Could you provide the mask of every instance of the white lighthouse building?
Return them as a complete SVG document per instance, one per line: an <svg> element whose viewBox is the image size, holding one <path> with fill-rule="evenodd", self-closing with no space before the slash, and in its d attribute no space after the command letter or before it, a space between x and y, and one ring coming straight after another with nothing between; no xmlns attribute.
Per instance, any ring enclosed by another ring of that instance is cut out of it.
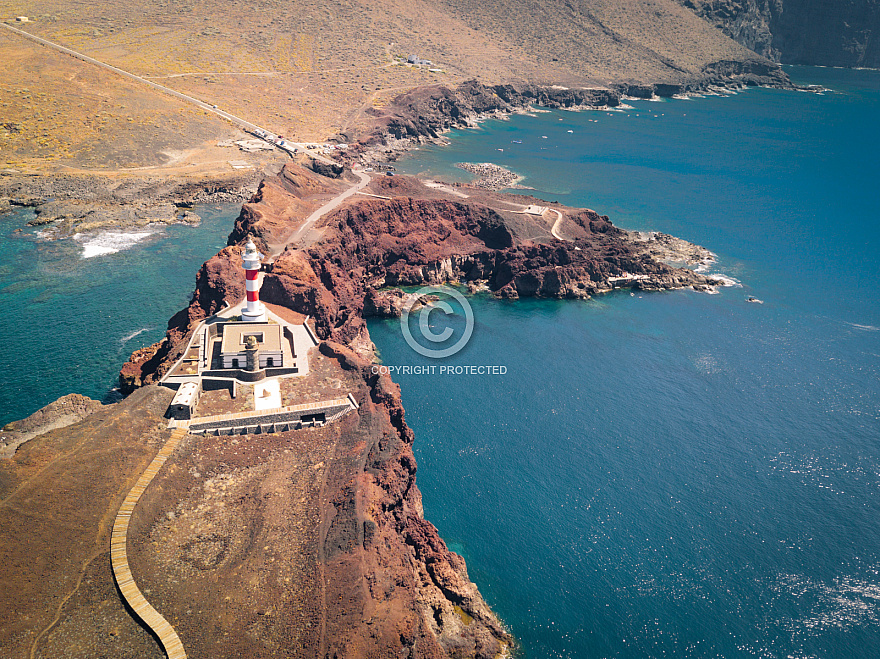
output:
<svg viewBox="0 0 880 659"><path fill-rule="evenodd" d="M242 321L249 322L267 322L267 311L259 299L260 280L259 273L263 256L258 250L250 237L242 254L243 266L246 272L246 305L241 312Z"/></svg>

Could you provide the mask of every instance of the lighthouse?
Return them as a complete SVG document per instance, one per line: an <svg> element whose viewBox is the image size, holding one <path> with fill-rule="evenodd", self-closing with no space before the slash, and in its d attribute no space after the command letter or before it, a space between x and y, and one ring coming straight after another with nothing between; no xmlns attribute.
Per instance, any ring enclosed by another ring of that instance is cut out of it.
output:
<svg viewBox="0 0 880 659"><path fill-rule="evenodd" d="M263 256L257 249L250 236L241 257L246 274L246 306L242 309L241 317L244 322L267 322L266 310L259 300L259 294L260 282L258 278Z"/></svg>

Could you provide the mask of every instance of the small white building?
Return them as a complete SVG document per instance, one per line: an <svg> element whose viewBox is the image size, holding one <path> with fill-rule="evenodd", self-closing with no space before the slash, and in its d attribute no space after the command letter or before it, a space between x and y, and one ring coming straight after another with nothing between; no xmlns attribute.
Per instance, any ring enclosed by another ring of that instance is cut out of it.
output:
<svg viewBox="0 0 880 659"><path fill-rule="evenodd" d="M180 387L172 400L169 410L171 418L181 420L188 420L192 418L200 393L200 385L196 382L185 382Z"/></svg>
<svg viewBox="0 0 880 659"><path fill-rule="evenodd" d="M15 20L20 23L28 23L30 19L26 16L17 16Z"/></svg>

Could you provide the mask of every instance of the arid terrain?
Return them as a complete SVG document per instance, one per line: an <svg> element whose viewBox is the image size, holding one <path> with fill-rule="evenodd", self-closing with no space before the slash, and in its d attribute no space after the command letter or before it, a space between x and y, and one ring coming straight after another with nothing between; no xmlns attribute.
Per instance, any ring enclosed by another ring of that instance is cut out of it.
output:
<svg viewBox="0 0 880 659"><path fill-rule="evenodd" d="M603 86L620 82L678 82L701 73L712 62L760 59L672 0L636 1L587 0L534 3L517 0L368 3L316 2L153 2L141 4L0 1L0 19L20 29L214 105L237 116L299 141L319 141L343 133L347 140L370 128L369 108L386 106L399 94L424 85L441 84L451 88L474 77L486 84L526 82L542 85ZM6 29L0 31L0 59L7 63L0 87L0 168L31 172L66 171L70 168L105 171L160 166L175 175L200 166L229 170L228 160L252 160L252 156L216 144L241 135L234 125L207 111L119 75L42 46ZM431 61L432 65L410 66L404 61L412 54ZM16 16L28 16L28 23L15 23Z"/></svg>
<svg viewBox="0 0 880 659"><path fill-rule="evenodd" d="M397 656L402 648L420 648L413 656L439 657L457 648L462 656L495 657L510 640L470 582L461 559L448 551L434 528L422 519L411 449L412 434L404 424L396 387L386 377L370 379L344 348L327 345L309 355L313 373L289 392L297 401L349 391L361 401L360 411L324 428L235 437L187 436L139 502L128 533L128 558L141 591L169 619L191 657L339 657ZM162 649L121 600L110 566L109 531L124 496L169 435L163 415L174 392L152 385L136 391L123 402L93 410L83 420L25 443L12 459L0 464L0 554L4 567L2 602L7 615L0 627L0 654L5 657L163 657Z"/></svg>

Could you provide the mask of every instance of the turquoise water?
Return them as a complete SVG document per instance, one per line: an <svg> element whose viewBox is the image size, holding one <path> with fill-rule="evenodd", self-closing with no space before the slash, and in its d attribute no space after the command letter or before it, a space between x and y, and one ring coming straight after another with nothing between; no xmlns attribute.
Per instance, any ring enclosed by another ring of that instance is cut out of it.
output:
<svg viewBox="0 0 880 659"><path fill-rule="evenodd" d="M715 270L734 276L744 285L713 296L685 292L607 296L588 303L471 298L477 327L465 351L442 363L506 365L506 376L396 376L413 429L426 515L468 563L471 577L522 643L526 657L873 657L880 646L880 296L875 285L880 237L876 196L880 73L794 68L793 76L836 90L823 96L757 89L732 97L636 104L628 113L552 113L485 124L480 130L456 133L451 148L422 150L399 168L463 178L452 162L494 161L521 173L539 196L597 209L627 228L663 230L706 245L719 254ZM173 226L120 252L84 259L82 244L38 240L25 210L0 218L0 293L5 313L0 318L0 423L22 417L70 390L109 399L118 368L132 350L162 338L167 318L188 303L198 266L224 244L238 207L197 208L205 219L199 229ZM429 364L405 345L397 323L373 322L370 329L386 364ZM743 302L750 293L766 301L762 306Z"/></svg>
<svg viewBox="0 0 880 659"><path fill-rule="evenodd" d="M226 204L218 206L202 206L194 209L203 219L198 228L181 225L167 227L133 242L139 236L130 234L106 234L88 245L73 240L49 241L38 238L39 230L25 225L34 215L26 208L0 217L0 296L3 311L0 322L0 425L22 418L66 393L77 392L99 400L113 400L118 370L132 352L163 338L168 318L187 305L195 285L195 274L202 263L224 246L240 206ZM106 253L83 259L88 250Z"/></svg>
<svg viewBox="0 0 880 659"><path fill-rule="evenodd" d="M730 98L634 103L627 113L552 113L485 123L481 129L455 133L448 149L423 148L397 169L463 178L454 161L492 161L515 170L543 197L596 209L626 228L662 230L701 243L719 254L712 271L733 275L742 285L713 296L688 292L610 295L590 302L504 301L472 296L476 326L464 351L439 363L422 357L405 345L397 321L371 321L371 333L386 365L507 365L506 376L396 375L413 430L425 511L452 548L466 557L471 577L518 638L525 657L876 657L880 641L880 329L878 179L880 72L798 68L792 77L834 89L822 95L754 89ZM458 314L450 324L459 333L464 319ZM748 294L764 300L763 305L745 303Z"/></svg>

